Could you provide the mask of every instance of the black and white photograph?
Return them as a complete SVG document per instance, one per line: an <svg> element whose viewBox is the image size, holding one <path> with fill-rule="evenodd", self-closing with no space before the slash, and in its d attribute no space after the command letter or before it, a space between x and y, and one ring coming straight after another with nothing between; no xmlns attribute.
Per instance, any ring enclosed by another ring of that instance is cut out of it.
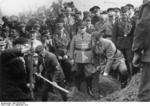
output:
<svg viewBox="0 0 150 106"><path fill-rule="evenodd" d="M99 102L150 102L150 0L0 0L0 106L29 106L24 102L47 102Z"/></svg>

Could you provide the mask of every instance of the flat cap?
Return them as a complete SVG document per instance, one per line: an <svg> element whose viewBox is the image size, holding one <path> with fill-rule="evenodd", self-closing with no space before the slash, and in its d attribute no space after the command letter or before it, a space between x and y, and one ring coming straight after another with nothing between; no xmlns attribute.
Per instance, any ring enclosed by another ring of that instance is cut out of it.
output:
<svg viewBox="0 0 150 106"><path fill-rule="evenodd" d="M130 4L125 5L130 8L134 8L134 5Z"/></svg>
<svg viewBox="0 0 150 106"><path fill-rule="evenodd" d="M36 30L33 29L28 32L30 33L36 33Z"/></svg>
<svg viewBox="0 0 150 106"><path fill-rule="evenodd" d="M109 8L108 7L107 12L114 11L114 8Z"/></svg>

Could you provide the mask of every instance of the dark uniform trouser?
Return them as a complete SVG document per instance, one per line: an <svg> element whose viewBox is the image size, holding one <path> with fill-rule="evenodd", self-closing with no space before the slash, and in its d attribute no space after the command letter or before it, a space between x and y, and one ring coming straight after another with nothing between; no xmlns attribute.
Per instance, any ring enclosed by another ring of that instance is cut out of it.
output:
<svg viewBox="0 0 150 106"><path fill-rule="evenodd" d="M124 56L126 60L127 61L125 61L127 66L128 72L128 78L131 79L131 75L133 72L133 68L132 70L133 66L132 66L133 52L132 53L131 49L120 49Z"/></svg>
<svg viewBox="0 0 150 106"><path fill-rule="evenodd" d="M48 97L49 97L48 93L50 92L57 93L61 94L63 100L66 101L67 99L66 94L63 92L58 90L54 87L48 83L44 81L43 87L41 92L42 94L42 101L48 101ZM46 78L51 81L52 81L52 77L54 76L54 73L49 74L49 73L45 75L45 79ZM58 79L60 80L56 81L59 86L64 87L65 87L63 80L64 79Z"/></svg>
<svg viewBox="0 0 150 106"><path fill-rule="evenodd" d="M141 84L140 85L138 97L139 101L150 101L150 62L143 62L143 67L141 79Z"/></svg>
<svg viewBox="0 0 150 106"><path fill-rule="evenodd" d="M87 77L86 77L84 72L85 70L85 65L87 64L84 64L80 63L82 64L78 63L77 66L77 71L75 73L75 77L74 75L75 79L74 77L75 82L74 80L76 87L79 89L77 90L81 90L80 87L81 87L81 83L85 80L87 85L87 87L91 88L92 87L91 83L92 85L92 75Z"/></svg>
<svg viewBox="0 0 150 106"><path fill-rule="evenodd" d="M64 71L66 81L71 82L72 80L71 76L72 78L71 68L71 62L70 64L69 60L65 59L67 60L61 60L60 62L63 69L63 73Z"/></svg>

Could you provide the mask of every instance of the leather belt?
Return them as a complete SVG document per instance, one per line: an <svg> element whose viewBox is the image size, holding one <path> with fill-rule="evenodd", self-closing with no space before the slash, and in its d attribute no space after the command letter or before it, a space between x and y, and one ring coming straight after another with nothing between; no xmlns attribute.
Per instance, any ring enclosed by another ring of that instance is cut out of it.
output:
<svg viewBox="0 0 150 106"><path fill-rule="evenodd" d="M75 48L75 50L82 51L90 51L92 49L90 48L85 49L79 48Z"/></svg>

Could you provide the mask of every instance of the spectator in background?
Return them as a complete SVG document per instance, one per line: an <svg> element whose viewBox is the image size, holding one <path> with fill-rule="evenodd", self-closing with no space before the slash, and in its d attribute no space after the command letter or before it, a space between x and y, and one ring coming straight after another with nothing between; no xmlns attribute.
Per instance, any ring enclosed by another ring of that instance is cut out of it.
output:
<svg viewBox="0 0 150 106"><path fill-rule="evenodd" d="M65 29L69 34L70 35L70 39L73 39L71 38L75 35L75 31L74 27L75 21L73 15L72 17L73 12L71 8L68 7L65 12L66 12L66 20L64 25Z"/></svg>
<svg viewBox="0 0 150 106"><path fill-rule="evenodd" d="M95 28L93 24L91 24L91 17L87 17L85 20L85 21L87 25L86 32L90 34L92 34L95 30Z"/></svg>
<svg viewBox="0 0 150 106"><path fill-rule="evenodd" d="M115 12L113 8L110 8L107 10L108 14L108 18L106 18L106 20L104 24L104 38L106 38L112 40L113 38L113 30L116 19L115 21Z"/></svg>
<svg viewBox="0 0 150 106"><path fill-rule="evenodd" d="M99 21L100 17L100 7L98 6L94 6L92 12L94 15L92 18L91 23L94 25Z"/></svg>
<svg viewBox="0 0 150 106"><path fill-rule="evenodd" d="M115 13L115 17L116 19L114 20L118 21L120 18L121 13L121 9L119 8L114 8Z"/></svg>
<svg viewBox="0 0 150 106"><path fill-rule="evenodd" d="M150 29L150 11L149 13L150 9L150 1L148 0L143 0L144 2L144 3L141 8L139 17L139 21L137 22L135 31L133 45L132 49L134 52L133 65L135 66L139 66L140 62L142 65L142 71L140 87L139 86L138 100L143 101L150 101L150 31L149 33Z"/></svg>
<svg viewBox="0 0 150 106"><path fill-rule="evenodd" d="M133 5L132 4L128 4L124 7L126 7L128 12L129 18L132 18L134 15L135 9Z"/></svg>
<svg viewBox="0 0 150 106"><path fill-rule="evenodd" d="M132 41L133 37L132 28L133 27L131 21L130 19L129 21L127 10L125 9L126 10L122 10L121 16L120 20L115 23L114 28L114 33L113 38L114 38L113 40L116 46L120 51L121 49L121 51L125 57L127 66L128 68L128 70L131 74L132 70L132 57L133 57L131 48L132 46Z"/></svg>
<svg viewBox="0 0 150 106"><path fill-rule="evenodd" d="M91 13L88 11L84 11L83 14L83 19L84 21L87 17L91 17Z"/></svg>

